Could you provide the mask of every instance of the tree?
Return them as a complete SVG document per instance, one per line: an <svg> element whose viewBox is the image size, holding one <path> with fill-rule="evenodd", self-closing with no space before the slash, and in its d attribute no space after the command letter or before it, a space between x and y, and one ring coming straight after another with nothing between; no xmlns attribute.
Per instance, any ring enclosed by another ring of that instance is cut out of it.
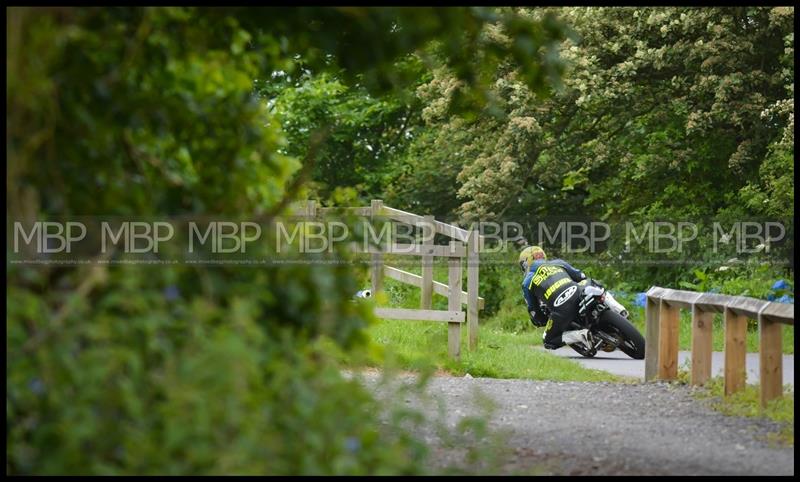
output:
<svg viewBox="0 0 800 482"><path fill-rule="evenodd" d="M458 89L457 78L445 69L419 90L427 111L427 128L439 132L462 130L466 142L449 146L452 152L469 152L460 163L458 212L464 219L539 219L551 216L586 216L614 222L666 219L703 221L721 215L776 215L791 225L793 194L788 158L792 157L793 93L793 9L784 8L580 8L549 9L574 30L579 41L566 40L560 52L568 67L563 78L564 90L545 100L525 86L513 61L495 71L492 93L495 110L471 119L451 115L448 101ZM501 27L490 32L501 42L513 41ZM535 19L546 12L538 8L530 13ZM432 146L434 141L420 138L416 141Z"/></svg>

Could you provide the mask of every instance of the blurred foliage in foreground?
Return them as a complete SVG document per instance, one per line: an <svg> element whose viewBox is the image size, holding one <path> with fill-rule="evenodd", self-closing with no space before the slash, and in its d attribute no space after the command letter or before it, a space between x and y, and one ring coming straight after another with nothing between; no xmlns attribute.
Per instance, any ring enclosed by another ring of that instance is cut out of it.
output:
<svg viewBox="0 0 800 482"><path fill-rule="evenodd" d="M419 473L424 467L426 449L401 427L380 428L381 409L365 391L343 378L329 351L359 349L369 314L349 299L358 288L354 270L344 265L290 266L269 269L189 266L7 266L7 474L308 474ZM273 73L333 72L371 92L386 92L405 82L392 63L434 42L440 59L468 88L463 107L480 104L488 79L476 68L511 59L525 59L521 75L531 89L541 92L560 69L551 48L563 31L552 19L531 20L510 10L322 8L318 9L68 8L26 9L7 9L7 213L9 220L45 220L64 215L164 216L169 215L278 214L290 200L303 196L301 162L285 149L284 131L255 92L254 79L270 79ZM502 26L521 41L511 44L495 42L479 35L487 22Z"/></svg>

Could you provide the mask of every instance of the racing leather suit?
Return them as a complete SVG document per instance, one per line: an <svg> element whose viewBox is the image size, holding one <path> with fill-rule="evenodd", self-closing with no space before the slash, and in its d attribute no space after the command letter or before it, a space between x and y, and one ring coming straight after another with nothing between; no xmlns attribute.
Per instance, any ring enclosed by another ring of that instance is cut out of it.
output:
<svg viewBox="0 0 800 482"><path fill-rule="evenodd" d="M522 285L523 294L532 323L537 326L547 325L543 336L545 349L553 349L564 346L561 336L571 322L577 318L578 302L581 286L587 282L586 274L560 259L546 260L539 259L533 262L525 276Z"/></svg>

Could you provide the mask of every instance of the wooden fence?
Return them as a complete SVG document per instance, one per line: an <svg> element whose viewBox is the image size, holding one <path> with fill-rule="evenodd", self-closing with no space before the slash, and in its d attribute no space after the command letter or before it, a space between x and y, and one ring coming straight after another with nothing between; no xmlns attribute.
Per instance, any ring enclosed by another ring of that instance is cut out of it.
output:
<svg viewBox="0 0 800 482"><path fill-rule="evenodd" d="M744 388L746 377L746 333L748 319L757 320L759 329L760 377L760 397L762 405L771 400L782 396L782 324L794 324L794 304L772 302L745 297L667 289L653 286L646 294L646 336L645 379L673 380L677 378L680 309L691 310L692 318L691 381L692 385L703 385L711 376L712 346L712 322L715 313L723 313L725 336L724 361L724 394L729 395Z"/></svg>
<svg viewBox="0 0 800 482"><path fill-rule="evenodd" d="M375 223L394 221L420 228L423 232L421 244L392 244L381 249L370 247L371 263L371 281L373 293L377 293L383 289L384 276L421 288L420 309L376 308L374 313L381 318L393 319L439 321L448 323L448 352L451 357L460 359L461 326L466 320L468 329L468 344L471 351L478 346L478 311L484 307L484 299L478 296L479 272L479 252L484 240L477 230L468 231L458 227L438 221L432 216L421 216L385 206L381 200L372 200L370 207L328 208L317 207L315 201L307 201L294 206L292 214L296 216L319 218L329 213L338 212L368 217ZM384 264L384 254L415 256L421 257L422 274L418 275ZM448 258L448 284L433 280L433 264L436 257ZM434 293L448 298L448 310L432 310L432 297ZM462 259L466 259L467 271L467 291L462 290ZM435 233L451 238L449 245L434 245ZM467 305L466 313L462 310L461 305Z"/></svg>

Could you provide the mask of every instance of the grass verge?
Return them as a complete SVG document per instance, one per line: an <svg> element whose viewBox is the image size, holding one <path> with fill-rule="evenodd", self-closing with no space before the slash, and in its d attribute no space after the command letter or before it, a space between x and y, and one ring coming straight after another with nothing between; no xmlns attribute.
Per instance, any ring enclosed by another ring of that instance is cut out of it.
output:
<svg viewBox="0 0 800 482"><path fill-rule="evenodd" d="M769 434L769 441L779 444L794 446L794 394L792 385L785 385L783 397L768 402L766 407L762 407L760 401L760 385L746 385L743 390L728 396L724 396L724 377L714 377L701 387L696 387L693 393L696 398L708 401L713 409L726 415L743 417L760 418L765 418L780 424L780 428L777 432ZM685 369L679 369L678 384L689 384L690 372Z"/></svg>
<svg viewBox="0 0 800 482"><path fill-rule="evenodd" d="M390 363L396 368L414 371L438 371L457 376L470 375L474 377L509 378L561 381L609 381L624 382L633 380L602 371L585 368L577 362L552 355L541 348L541 329L531 330L523 305L514 305L512 312L504 315L516 319L522 316L527 325L522 324L523 328L506 326L495 317L491 319L482 318L479 330L479 348L473 352L468 349L468 332L466 324L461 325L461 356L459 361L452 360L447 353L448 327L446 323L436 322L397 320L379 320L366 331L372 344L370 357L349 363L377 367L382 367ZM403 308L419 308L419 289L405 285L387 278L384 282L384 292L376 301L379 305ZM437 295L433 299L433 309L447 310L447 299Z"/></svg>
<svg viewBox="0 0 800 482"><path fill-rule="evenodd" d="M420 322L400 320L381 320L368 330L377 355L368 365L378 366L390 357L401 368L414 371L433 368L457 376L470 375L474 377L509 378L562 381L625 381L626 379L602 371L587 369L576 362L552 355L537 347L542 342L535 332L509 333L490 327L479 327L479 349L471 352L467 347L467 326L462 327L461 358L458 362L449 357L447 351L447 324L435 322Z"/></svg>

